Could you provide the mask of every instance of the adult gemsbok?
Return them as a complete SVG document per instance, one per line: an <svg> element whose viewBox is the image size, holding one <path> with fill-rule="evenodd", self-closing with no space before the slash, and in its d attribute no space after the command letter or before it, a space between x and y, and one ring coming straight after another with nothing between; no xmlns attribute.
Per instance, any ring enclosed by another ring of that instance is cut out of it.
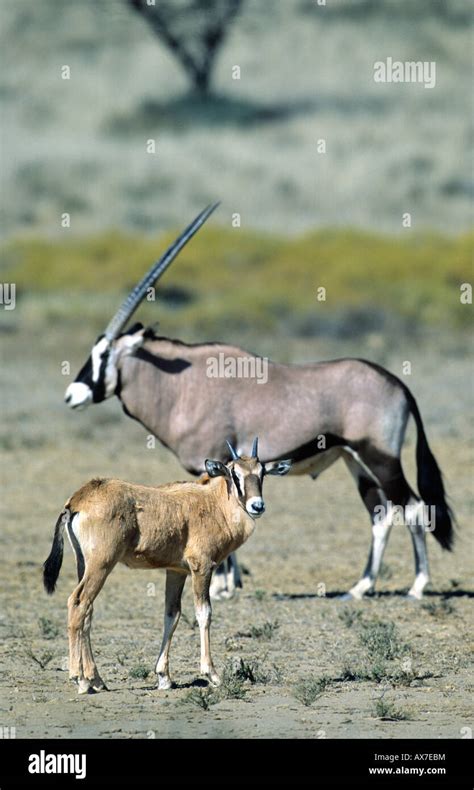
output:
<svg viewBox="0 0 474 790"><path fill-rule="evenodd" d="M242 359L261 363L263 359L231 345L208 343L192 345L157 335L139 323L124 332L126 325L148 291L182 248L215 209L217 204L207 207L158 260L128 296L95 343L89 357L73 383L67 388L65 400L72 409L79 409L117 395L125 411L170 449L189 473L197 475L203 472L202 458L206 455L227 462L231 457L225 440L229 437L239 453L258 431L262 437L260 455L263 463L291 457L293 474L309 474L313 479L341 457L355 480L372 522L372 541L368 561L361 579L349 590L348 597L359 598L373 590L392 525L394 508L403 509L412 538L415 558L415 579L408 596L420 599L430 576L425 540L427 530L424 503L432 508L431 530L443 549L451 549L453 540L452 514L446 500L441 472L428 444L421 416L414 397L404 383L380 366L364 360L348 358L305 365L285 365L266 361L266 383L251 377L210 376L210 363L218 357L235 362L235 370ZM415 494L404 476L400 458L409 414L415 419L418 434L416 451L419 497ZM229 596L240 582L237 562L230 556L227 567L221 566L215 574L211 590L212 597Z"/></svg>

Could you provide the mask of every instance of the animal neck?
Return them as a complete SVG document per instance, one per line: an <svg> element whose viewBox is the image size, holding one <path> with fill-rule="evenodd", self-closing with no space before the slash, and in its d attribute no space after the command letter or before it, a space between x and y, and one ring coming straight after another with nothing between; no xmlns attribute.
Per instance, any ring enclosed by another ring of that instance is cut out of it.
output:
<svg viewBox="0 0 474 790"><path fill-rule="evenodd" d="M175 454L184 468L194 475L203 471L203 461L205 457L218 457L217 453L222 451L222 424L228 436L234 432L233 417L230 421L226 400L232 389L226 379L216 379L209 375L209 359L221 354L235 355L239 351L231 346L208 344L189 345L166 338L149 337L135 355L123 359L120 369L120 382L117 392L127 414L137 420ZM213 416L217 429L212 436L209 426L209 414Z"/></svg>
<svg viewBox="0 0 474 790"><path fill-rule="evenodd" d="M226 519L228 527L236 544L240 545L248 539L255 529L255 522L240 503L236 497L228 491L228 483L224 478L220 478L219 498L225 502Z"/></svg>
<svg viewBox="0 0 474 790"><path fill-rule="evenodd" d="M192 363L183 356L183 346L165 338L148 339L135 355L125 358L120 366L117 394L126 413L137 420L166 446L174 450L172 423L172 413L177 404L183 375Z"/></svg>

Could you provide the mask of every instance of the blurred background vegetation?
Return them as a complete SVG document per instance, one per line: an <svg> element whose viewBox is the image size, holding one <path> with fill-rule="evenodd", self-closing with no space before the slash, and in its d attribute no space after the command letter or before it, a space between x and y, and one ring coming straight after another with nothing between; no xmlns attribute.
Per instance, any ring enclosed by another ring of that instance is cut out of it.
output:
<svg viewBox="0 0 474 790"><path fill-rule="evenodd" d="M0 94L5 106L2 126L3 228L1 280L16 283L19 311L1 312L2 328L14 330L17 321L74 332L86 323L91 336L100 331L120 299L180 229L208 202L221 199L220 209L179 258L157 289L157 304L144 304L138 317L151 323L159 318L161 332L195 341L218 337L238 343L241 336L349 339L409 335L425 327L460 331L466 327L471 312L459 300L460 284L472 281L473 234L469 232L473 194L470 113L471 4L466 0L331 0L324 6L310 0L167 0L154 9L139 0L40 0L0 0L1 46ZM436 60L437 86L373 83L373 63L390 55L397 60ZM404 212L411 212L413 228L401 227ZM61 228L62 213L71 215L71 228ZM60 79L63 65L71 67L70 80ZM156 153L146 152L149 139L156 140ZM234 213L241 215L241 227L231 227ZM326 154L318 153L319 139L326 140ZM326 288L326 301L316 298L320 287ZM240 80L231 77L239 65Z"/></svg>

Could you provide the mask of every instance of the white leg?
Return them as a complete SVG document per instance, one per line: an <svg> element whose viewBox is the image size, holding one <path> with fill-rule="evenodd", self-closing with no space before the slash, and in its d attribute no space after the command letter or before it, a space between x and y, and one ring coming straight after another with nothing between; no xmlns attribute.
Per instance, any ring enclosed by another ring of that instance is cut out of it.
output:
<svg viewBox="0 0 474 790"><path fill-rule="evenodd" d="M372 541L368 561L363 575L359 582L350 589L349 596L356 599L361 599L366 592L373 591L392 526L392 514L389 509L384 518L372 524Z"/></svg>
<svg viewBox="0 0 474 790"><path fill-rule="evenodd" d="M200 659L200 671L202 675L208 678L215 685L219 684L220 680L212 661L210 650L210 639L211 607L209 595L210 575L206 576L198 573L193 573L193 586L195 605L196 618L199 625L201 650Z"/></svg>
<svg viewBox="0 0 474 790"><path fill-rule="evenodd" d="M213 574L210 589L210 597L214 600L221 600L226 597L227 589L227 562L225 559L216 569Z"/></svg>
<svg viewBox="0 0 474 790"><path fill-rule="evenodd" d="M365 593L373 591L392 526L392 515L387 508L387 500L383 491L375 486L375 480L371 477L367 477L361 470L360 463L351 455L344 454L344 461L355 480L365 505L372 514L372 540L368 560L362 577L342 599L362 599ZM381 515L374 509L381 506L385 509ZM367 483L367 491L361 490L361 482Z"/></svg>
<svg viewBox="0 0 474 790"><path fill-rule="evenodd" d="M158 677L158 688L164 690L171 688L172 684L169 672L169 653L172 637L179 621L181 613L181 598L186 578L185 574L167 570L166 583L165 604L164 627L163 637L159 655L156 666L155 671Z"/></svg>
<svg viewBox="0 0 474 790"><path fill-rule="evenodd" d="M241 576L236 554L233 553L222 563L218 567L215 571L212 578L210 590L210 597L214 600L221 600L233 598L237 588L242 586Z"/></svg>
<svg viewBox="0 0 474 790"><path fill-rule="evenodd" d="M409 598L422 599L424 589L429 582L429 565L426 546L426 534L422 516L424 503L421 501L411 497L406 509L407 525L410 531L412 539L415 559L415 580L408 594Z"/></svg>

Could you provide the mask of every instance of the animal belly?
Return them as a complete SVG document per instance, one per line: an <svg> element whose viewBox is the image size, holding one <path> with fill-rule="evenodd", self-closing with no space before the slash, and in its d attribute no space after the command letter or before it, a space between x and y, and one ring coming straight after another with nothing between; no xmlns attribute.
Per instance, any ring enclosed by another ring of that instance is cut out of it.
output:
<svg viewBox="0 0 474 790"><path fill-rule="evenodd" d="M338 447L334 447L316 455L295 463L292 466L290 473L299 475L308 474L315 477L324 471L336 461L340 457L342 450Z"/></svg>
<svg viewBox="0 0 474 790"><path fill-rule="evenodd" d="M130 552L120 561L131 569L172 569L187 572L188 570L187 565L173 557L156 557L151 554L139 552Z"/></svg>
<svg viewBox="0 0 474 790"><path fill-rule="evenodd" d="M135 569L154 569L162 567L166 567L161 564L143 555L139 554L132 554L126 556L122 561L127 567Z"/></svg>

